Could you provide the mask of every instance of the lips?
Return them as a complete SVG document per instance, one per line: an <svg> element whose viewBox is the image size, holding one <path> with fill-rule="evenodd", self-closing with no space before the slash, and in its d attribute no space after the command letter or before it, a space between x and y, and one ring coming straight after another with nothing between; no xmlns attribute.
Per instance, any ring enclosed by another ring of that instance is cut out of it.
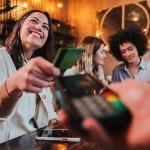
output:
<svg viewBox="0 0 150 150"><path fill-rule="evenodd" d="M134 58L134 56L128 56L130 57L126 57L127 62L128 61L132 61Z"/></svg>
<svg viewBox="0 0 150 150"><path fill-rule="evenodd" d="M41 38L43 38L43 34L40 32L35 30L30 30L32 31L28 32L36 37Z"/></svg>

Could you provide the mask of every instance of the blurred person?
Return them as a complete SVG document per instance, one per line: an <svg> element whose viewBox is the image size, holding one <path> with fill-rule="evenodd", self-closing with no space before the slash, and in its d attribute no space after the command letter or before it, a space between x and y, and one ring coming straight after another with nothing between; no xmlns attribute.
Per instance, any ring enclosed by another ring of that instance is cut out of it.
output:
<svg viewBox="0 0 150 150"><path fill-rule="evenodd" d="M77 47L82 48L84 48L84 51L79 59L76 64L76 65L71 68L67 69L64 73L64 76L69 75L82 74L87 73L91 75L104 82L105 82L104 72L103 69L102 65L104 64L104 59L106 56L104 49L105 44L104 43L102 40L96 37L90 36L85 36L79 43Z"/></svg>
<svg viewBox="0 0 150 150"><path fill-rule="evenodd" d="M150 103L149 99L150 95L150 85L145 83L142 83L138 81L130 80L126 80L126 81L119 83L114 84L110 84L109 87L119 95L123 102L128 108L132 115L132 120L128 128L123 132L122 133L111 136L107 133L99 122L98 122L93 118L86 118L86 119L82 121L82 127L86 130L89 135L89 140L94 142L97 143L96 147L100 147L101 149L114 150L114 149L121 150L146 150L150 149L150 116L149 118L150 111L149 106L150 108ZM60 121L67 126L69 126L69 114L67 114L64 110L60 110L58 113L59 115Z"/></svg>
<svg viewBox="0 0 150 150"><path fill-rule="evenodd" d="M0 34L1 43L0 44L3 45L5 44L5 41L8 35L11 33L14 26L16 22L15 20L11 18L12 19L9 19L5 21L4 22L2 28L2 30Z"/></svg>
<svg viewBox="0 0 150 150"><path fill-rule="evenodd" d="M31 10L26 13L18 20L13 29L11 34L7 37L5 47L0 48L0 66L1 70L0 77L0 137L0 143L1 143L24 134L37 129L48 125L49 121L57 119L57 115L53 108L52 101L53 97L49 87L49 82L59 75L59 70L53 66L50 62L52 59L54 54L53 37L51 19L47 12L43 12L39 10Z"/></svg>
<svg viewBox="0 0 150 150"><path fill-rule="evenodd" d="M147 47L147 39L143 32L142 32L140 28L132 26L125 29L124 29L115 34L110 37L109 44L112 55L119 61L120 61L124 62L120 64L113 69L112 74L112 82L120 82L127 79L134 79L139 81L148 82L150 81L150 75L149 77L150 71L150 63L145 61L142 57L146 52L148 48Z"/></svg>

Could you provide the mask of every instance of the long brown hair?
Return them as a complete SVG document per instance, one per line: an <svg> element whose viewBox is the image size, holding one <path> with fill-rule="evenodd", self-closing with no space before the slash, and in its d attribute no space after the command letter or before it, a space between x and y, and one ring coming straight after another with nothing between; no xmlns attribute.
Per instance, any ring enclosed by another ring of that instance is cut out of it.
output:
<svg viewBox="0 0 150 150"><path fill-rule="evenodd" d="M80 41L77 47L81 47L85 49L79 60L77 62L77 66L76 64L77 69L77 73L81 72L83 71L92 75L96 77L97 78L99 78L99 66L95 65L94 67L93 60L93 56L98 50L103 43L104 45L104 43L101 39L91 36L86 36L85 38L81 40L81 43Z"/></svg>
<svg viewBox="0 0 150 150"><path fill-rule="evenodd" d="M7 49L11 56L16 67L16 69L19 69L23 64L23 60L22 56L23 52L23 49L20 37L20 32L22 24L23 24L27 17L31 15L32 13L39 12L43 14L47 17L49 26L49 31L47 40L42 48L40 48L35 51L34 52L32 56L33 57L41 56L49 61L53 61L52 60L54 56L54 38L52 30L52 21L50 16L47 12L43 12L39 10L30 10L21 17L20 18L15 25L11 34L7 37L6 42L5 44Z"/></svg>

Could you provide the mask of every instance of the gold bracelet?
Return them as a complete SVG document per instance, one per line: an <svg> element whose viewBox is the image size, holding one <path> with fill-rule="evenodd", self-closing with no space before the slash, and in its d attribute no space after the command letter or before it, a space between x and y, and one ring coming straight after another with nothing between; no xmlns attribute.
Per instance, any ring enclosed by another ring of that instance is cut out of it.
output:
<svg viewBox="0 0 150 150"><path fill-rule="evenodd" d="M21 91L17 94L19 95L14 95L9 93L8 91L7 84L7 79L4 84L6 92L8 96L16 99L20 98L22 96L22 92Z"/></svg>

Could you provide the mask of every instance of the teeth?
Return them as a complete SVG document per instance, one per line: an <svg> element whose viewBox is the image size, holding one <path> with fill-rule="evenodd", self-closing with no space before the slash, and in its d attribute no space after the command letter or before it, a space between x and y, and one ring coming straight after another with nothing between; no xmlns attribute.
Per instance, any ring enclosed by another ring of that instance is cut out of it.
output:
<svg viewBox="0 0 150 150"><path fill-rule="evenodd" d="M32 32L32 35L37 36L35 37L41 38L41 37L38 33L34 32Z"/></svg>

